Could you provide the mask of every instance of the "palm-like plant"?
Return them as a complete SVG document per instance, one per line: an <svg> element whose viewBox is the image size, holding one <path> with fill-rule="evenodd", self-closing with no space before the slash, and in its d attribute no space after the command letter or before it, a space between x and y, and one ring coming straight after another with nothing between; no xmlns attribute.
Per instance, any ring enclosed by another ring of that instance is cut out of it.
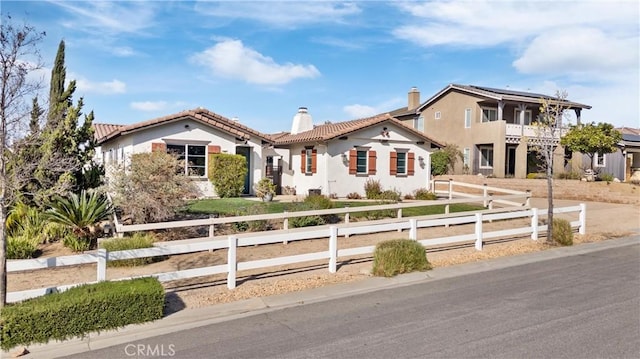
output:
<svg viewBox="0 0 640 359"><path fill-rule="evenodd" d="M107 198L104 194L93 191L89 193L82 191L80 195L72 193L67 197L58 197L50 205L51 208L46 212L47 219L53 222L58 223L67 227L80 239L89 243L92 248L97 238L97 229L100 222L108 218L113 212L113 208Z"/></svg>

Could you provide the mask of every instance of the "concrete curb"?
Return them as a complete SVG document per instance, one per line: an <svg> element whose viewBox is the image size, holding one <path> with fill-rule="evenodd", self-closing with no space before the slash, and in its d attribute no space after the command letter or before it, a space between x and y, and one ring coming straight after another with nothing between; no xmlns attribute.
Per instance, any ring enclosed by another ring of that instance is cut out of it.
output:
<svg viewBox="0 0 640 359"><path fill-rule="evenodd" d="M628 237L578 245L579 246L555 248L548 250L434 269L427 272L418 272L401 275L391 278L372 277L360 281L338 284L302 291L260 298L255 298L201 308L180 311L155 322L128 326L119 330L93 333L82 339L73 339L62 342L56 341L41 345L33 345L27 348L31 352L22 358L60 357L140 340L186 329L198 327L285 308L350 296L423 282L473 274L569 256L582 255L606 249L640 244L640 234ZM2 352L2 357L10 357L12 352Z"/></svg>

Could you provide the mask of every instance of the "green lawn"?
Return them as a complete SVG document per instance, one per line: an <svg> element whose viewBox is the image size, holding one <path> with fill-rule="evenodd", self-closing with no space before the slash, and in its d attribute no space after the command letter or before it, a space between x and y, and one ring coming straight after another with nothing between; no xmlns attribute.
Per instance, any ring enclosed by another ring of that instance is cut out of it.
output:
<svg viewBox="0 0 640 359"><path fill-rule="evenodd" d="M298 211L300 202L296 203L285 203L275 200L271 202L262 202L240 198L226 198L222 199L206 199L193 201L187 207L187 213L195 213L218 214L224 216L232 216L250 213L254 214L261 213L281 213L285 211ZM438 214L444 213L444 205L431 206L408 208L403 208L403 216L405 217ZM350 207L362 207L383 204L380 202L370 201L334 201L335 208L343 208L348 205ZM354 218L365 217L395 217L395 210L388 210L383 213L374 213L370 211L357 212L350 215ZM485 209L481 206L466 204L452 204L450 207L450 212L459 212Z"/></svg>

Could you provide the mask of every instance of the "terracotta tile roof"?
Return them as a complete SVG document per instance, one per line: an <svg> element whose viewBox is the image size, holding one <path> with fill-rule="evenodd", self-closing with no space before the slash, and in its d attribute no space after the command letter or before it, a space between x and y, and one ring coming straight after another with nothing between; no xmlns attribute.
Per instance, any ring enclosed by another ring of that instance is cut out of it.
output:
<svg viewBox="0 0 640 359"><path fill-rule="evenodd" d="M141 122L129 125L118 125L94 124L95 132L95 137L99 144L117 136L127 134L166 123L186 119L191 119L208 125L228 133L245 140L255 137L264 141L273 142L270 135L261 133L237 122L224 117L208 110L201 108L183 111L178 113Z"/></svg>
<svg viewBox="0 0 640 359"><path fill-rule="evenodd" d="M304 143L329 140L344 136L354 132L360 130L385 122L390 122L404 129L422 139L430 142L437 146L443 147L443 145L427 136L423 133L409 127L402 122L393 117L388 114L384 114L376 116L348 121L318 125L311 130L296 134L287 134L274 137L274 141L276 145L282 145L298 143Z"/></svg>

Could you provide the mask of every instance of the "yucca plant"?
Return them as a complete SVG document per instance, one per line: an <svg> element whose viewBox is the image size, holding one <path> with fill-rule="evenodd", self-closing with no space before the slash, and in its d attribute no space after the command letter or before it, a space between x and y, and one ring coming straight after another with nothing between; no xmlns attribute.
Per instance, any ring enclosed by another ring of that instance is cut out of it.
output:
<svg viewBox="0 0 640 359"><path fill-rule="evenodd" d="M79 239L88 243L90 248L95 247L98 234L99 223L108 218L113 212L112 206L105 195L96 191L90 192L82 191L80 195L72 193L65 197L58 197L50 204L50 208L46 213L46 217L52 222L62 224L71 230Z"/></svg>

